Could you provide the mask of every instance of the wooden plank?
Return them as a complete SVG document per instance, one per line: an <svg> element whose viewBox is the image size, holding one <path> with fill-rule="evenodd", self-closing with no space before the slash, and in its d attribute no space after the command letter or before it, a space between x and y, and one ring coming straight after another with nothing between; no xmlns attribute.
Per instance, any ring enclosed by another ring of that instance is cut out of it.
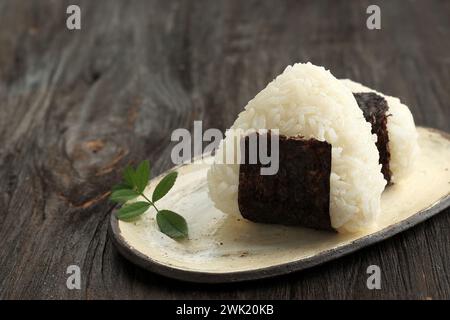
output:
<svg viewBox="0 0 450 320"><path fill-rule="evenodd" d="M367 1L95 1L69 1L82 7L82 31L70 31L65 28L65 11L69 2L2 0L0 4L0 182L0 298L289 298L450 298L450 216L449 209L424 223L389 240L325 265L284 277L238 285L209 286L183 284L143 271L120 258L106 233L112 205L105 200L109 188L117 179L125 164L149 157L155 174L170 167L170 132L179 127L191 128L194 120L203 119L205 127L227 128L247 101L288 64L298 61L309 61L327 66L337 77L349 77L387 93L398 96L411 107L417 124L434 127L449 132L450 44L447 40L450 33L450 3L443 1L379 1L382 12L382 30L372 32L365 27ZM66 289L66 267L72 264L80 265L82 272L82 290ZM382 290L366 289L366 268L373 263L382 268Z"/></svg>

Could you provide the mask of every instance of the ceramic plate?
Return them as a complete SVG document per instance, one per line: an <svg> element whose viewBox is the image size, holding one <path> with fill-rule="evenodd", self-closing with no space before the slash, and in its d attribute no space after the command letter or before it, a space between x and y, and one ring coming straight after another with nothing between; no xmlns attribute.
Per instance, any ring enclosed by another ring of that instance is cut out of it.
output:
<svg viewBox="0 0 450 320"><path fill-rule="evenodd" d="M176 168L179 174L175 185L165 198L160 200L159 207L170 209L181 214L186 218L189 228L189 239L179 242L175 241L158 231L155 219L155 212L151 210L133 222L118 221L113 211L111 218L111 234L115 243L121 254L136 264L151 271L173 278L194 282L216 283L233 282L271 277L304 269L334 259L390 237L427 219L449 206L450 202L450 139L448 134L433 129L418 128L421 151L414 169L408 177L396 184L387 188L382 196L382 211L377 227L355 234L337 234L298 227L259 224L227 216L215 208L208 196L206 176L209 165L198 162L183 165ZM151 192L163 175L152 180L146 191Z"/></svg>

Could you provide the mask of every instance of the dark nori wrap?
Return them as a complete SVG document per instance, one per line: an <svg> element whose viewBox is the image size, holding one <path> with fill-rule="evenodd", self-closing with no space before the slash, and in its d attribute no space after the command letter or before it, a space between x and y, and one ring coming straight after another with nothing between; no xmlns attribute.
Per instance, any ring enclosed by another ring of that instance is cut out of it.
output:
<svg viewBox="0 0 450 320"><path fill-rule="evenodd" d="M330 198L331 148L331 144L313 139L306 139L299 137L288 137L279 135L279 171L274 175L261 175L260 170L262 166L258 156L257 164L241 164L239 175L238 200L239 209L243 217L254 222L290 225L296 225L325 230L334 230L331 225L329 206ZM245 148L245 159L249 159L249 136L246 136L243 144ZM270 130L267 134L262 134L259 138L268 138L268 150L270 150Z"/></svg>
<svg viewBox="0 0 450 320"><path fill-rule="evenodd" d="M389 141L387 127L387 116L388 106L387 102L383 97L372 92L365 92L363 93L353 93L354 96L360 108L363 112L365 118L372 126L372 133L377 135L377 140L376 145L380 156L379 163L382 164L382 172L388 184L390 184L392 175L389 164L390 160Z"/></svg>

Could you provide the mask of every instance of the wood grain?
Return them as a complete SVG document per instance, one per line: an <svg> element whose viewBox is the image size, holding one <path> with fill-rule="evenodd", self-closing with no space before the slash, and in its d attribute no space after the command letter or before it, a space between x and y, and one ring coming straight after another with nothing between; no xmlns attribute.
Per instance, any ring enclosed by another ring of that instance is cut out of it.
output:
<svg viewBox="0 0 450 320"><path fill-rule="evenodd" d="M426 222L391 239L325 265L279 278L236 285L193 285L163 278L134 266L121 257L113 247L107 231L112 204L106 200L108 190L126 164L149 158L155 175L170 167L170 134L176 128L192 128L193 120L203 120L204 127L227 128L247 101L287 65L299 61L310 61L330 68L337 77L353 79L386 93L398 96L411 107L417 124L450 131L450 41L450 1L378 1L382 11L382 30L370 31L365 26L367 1L69 1L26 1L0 0L0 244L0 298L90 299L99 298L229 298L233 299L400 298L429 299L450 298L450 218L449 209ZM70 31L65 28L66 7L75 2L82 8L82 31ZM72 264L80 265L82 272L82 290L66 289L66 267ZM380 265L382 272L382 290L368 290L366 268L372 264Z"/></svg>

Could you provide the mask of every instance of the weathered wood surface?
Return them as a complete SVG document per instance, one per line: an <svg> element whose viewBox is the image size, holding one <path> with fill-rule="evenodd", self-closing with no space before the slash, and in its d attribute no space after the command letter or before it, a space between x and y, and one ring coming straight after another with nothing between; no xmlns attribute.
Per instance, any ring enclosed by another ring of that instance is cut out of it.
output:
<svg viewBox="0 0 450 320"><path fill-rule="evenodd" d="M316 268L273 279L234 285L201 285L176 282L139 269L118 255L107 234L109 215L113 207L105 198L109 188L118 178L121 170L127 163L149 158L156 174L170 167L170 132L179 127L192 128L193 120L204 120L204 128L215 127L223 130L230 125L243 105L287 65L300 60L328 66L337 77L349 77L387 93L399 96L410 106L418 124L450 132L450 1L381 1L382 31L369 31L365 26L367 1L49 1L0 0L0 298L89 298L294 298L412 298L425 299L450 298L450 217L448 209L425 223L381 243ZM82 31L68 31L65 26L67 4L78 3L82 9ZM82 290L66 289L66 267L72 264L80 265L82 273ZM374 263L382 269L382 290L368 290L366 268Z"/></svg>

